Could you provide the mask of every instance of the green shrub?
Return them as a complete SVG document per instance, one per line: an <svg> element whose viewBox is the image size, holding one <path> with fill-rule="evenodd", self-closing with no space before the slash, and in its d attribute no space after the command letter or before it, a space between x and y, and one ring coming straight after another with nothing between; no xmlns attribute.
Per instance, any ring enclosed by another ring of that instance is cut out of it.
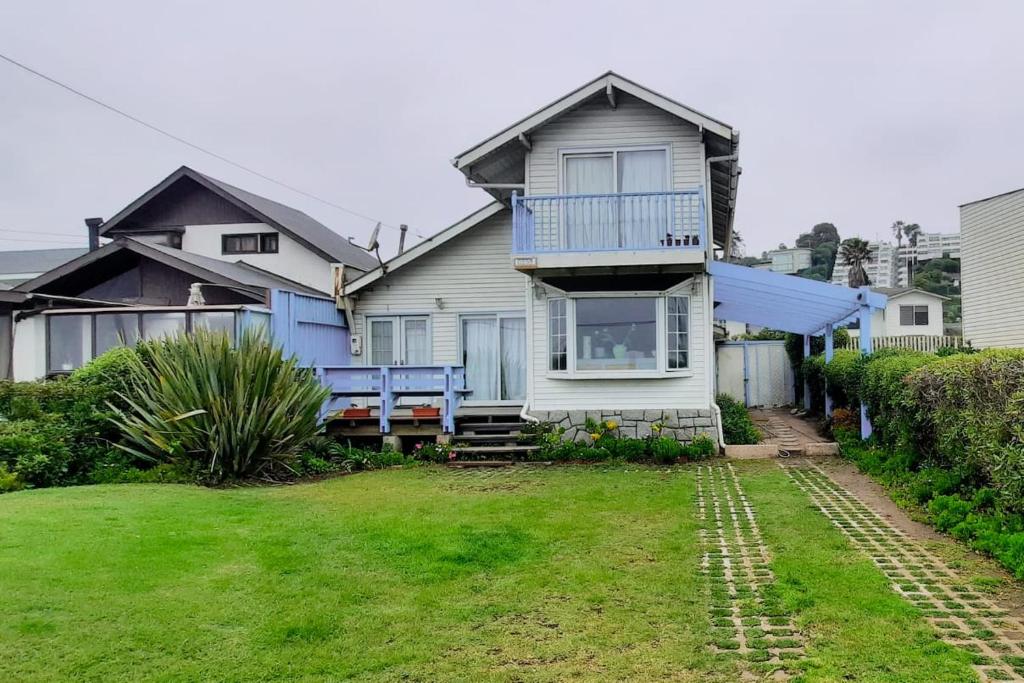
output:
<svg viewBox="0 0 1024 683"><path fill-rule="evenodd" d="M697 434L690 443L684 450L684 456L692 460L703 460L712 457L716 454L717 450L714 440L709 436L705 434Z"/></svg>
<svg viewBox="0 0 1024 683"><path fill-rule="evenodd" d="M603 459L619 460L630 462L639 462L647 459L648 451L648 445L646 440L626 437L619 437L606 435L594 441L594 448L604 451L608 455Z"/></svg>
<svg viewBox="0 0 1024 683"><path fill-rule="evenodd" d="M25 488L24 482L19 478L18 474L9 469L7 463L0 462L0 493L17 491Z"/></svg>
<svg viewBox="0 0 1024 683"><path fill-rule="evenodd" d="M723 437L726 444L734 445L743 444L755 444L761 441L762 435L752 421L746 408L742 403L725 394L719 394L715 399L721 413Z"/></svg>
<svg viewBox="0 0 1024 683"><path fill-rule="evenodd" d="M413 452L413 458L420 461L439 463L447 463L456 458L456 452L447 444L440 444L433 442L420 442L415 445Z"/></svg>
<svg viewBox="0 0 1024 683"><path fill-rule="evenodd" d="M675 462L684 455L684 446L674 438L662 436L651 439L649 447L651 455L654 461L661 464L667 464Z"/></svg>
<svg viewBox="0 0 1024 683"><path fill-rule="evenodd" d="M868 413L874 430L883 441L890 444L913 444L919 432L927 428L928 416L920 414L907 379L908 375L916 369L938 360L936 355L911 351L894 353L876 353L869 356L864 364L863 378L860 383L860 395L868 407Z"/></svg>
<svg viewBox="0 0 1024 683"><path fill-rule="evenodd" d="M315 432L320 408L328 393L308 370L298 368L296 358L284 358L280 349L255 332L246 332L235 347L226 335L197 330L194 334L141 343L139 355L129 360L129 389L117 396L128 407L122 408L111 402L115 423L121 431L123 440L118 446L138 458L161 462L201 464L204 482L217 483L231 479L284 476L295 471L289 466Z"/></svg>
<svg viewBox="0 0 1024 683"><path fill-rule="evenodd" d="M824 411L825 395L825 364L824 355L815 355L804 359L802 365L802 374L810 392L811 400L811 410L815 412L820 413Z"/></svg>
<svg viewBox="0 0 1024 683"><path fill-rule="evenodd" d="M0 462L24 484L33 487L45 487L58 485L67 481L72 462L72 452L69 446L70 434L68 427L54 418L45 417L38 420L20 420L0 422Z"/></svg>
<svg viewBox="0 0 1024 683"><path fill-rule="evenodd" d="M841 349L835 351L832 360L825 364L824 372L828 387L828 392L836 406L846 407L855 406L859 403L859 395L860 383L866 360L859 350Z"/></svg>

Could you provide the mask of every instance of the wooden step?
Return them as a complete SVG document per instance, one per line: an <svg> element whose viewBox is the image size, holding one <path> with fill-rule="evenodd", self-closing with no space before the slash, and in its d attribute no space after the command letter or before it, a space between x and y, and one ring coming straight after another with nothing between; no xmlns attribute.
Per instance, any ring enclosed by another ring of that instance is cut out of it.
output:
<svg viewBox="0 0 1024 683"><path fill-rule="evenodd" d="M488 468L507 467L515 465L514 461L487 460L485 461L453 461L447 464L448 467L455 468Z"/></svg>
<svg viewBox="0 0 1024 683"><path fill-rule="evenodd" d="M496 431L517 432L521 430L525 423L519 422L458 422L458 428L460 432L491 432Z"/></svg>
<svg viewBox="0 0 1024 683"><path fill-rule="evenodd" d="M460 434L453 439L457 442L462 441L473 443L474 442L497 441L518 442L528 438L519 432L506 434L499 433L493 434Z"/></svg>
<svg viewBox="0 0 1024 683"><path fill-rule="evenodd" d="M453 446L452 450L461 454L477 454L500 453L527 453L539 450L539 447L534 445L518 445L514 446Z"/></svg>

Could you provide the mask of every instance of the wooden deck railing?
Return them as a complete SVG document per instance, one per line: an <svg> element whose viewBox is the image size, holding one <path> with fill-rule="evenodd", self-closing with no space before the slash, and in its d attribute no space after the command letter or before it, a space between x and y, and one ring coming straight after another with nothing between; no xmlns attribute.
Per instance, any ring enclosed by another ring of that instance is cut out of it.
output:
<svg viewBox="0 0 1024 683"><path fill-rule="evenodd" d="M348 406L338 404L342 401L353 398L376 398L379 402L379 425L381 434L390 433L393 413L402 398L442 398L441 415L442 428L445 433L454 433L454 414L467 393L464 367L446 365L432 366L316 366L316 373L320 382L331 389L331 395L321 410L321 420L326 419L331 412Z"/></svg>

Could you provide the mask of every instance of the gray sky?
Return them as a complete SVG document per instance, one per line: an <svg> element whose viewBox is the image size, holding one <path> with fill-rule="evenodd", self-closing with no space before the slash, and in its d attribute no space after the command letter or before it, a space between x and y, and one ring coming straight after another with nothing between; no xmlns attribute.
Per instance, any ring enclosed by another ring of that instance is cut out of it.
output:
<svg viewBox="0 0 1024 683"><path fill-rule="evenodd" d="M412 3L123 1L0 3L0 52L205 147L356 211L429 235L489 201L483 191L468 189L450 157L609 68L741 129L742 167L736 224L752 253L792 240L818 221L833 221L843 236L886 237L892 220L918 221L928 232L958 230L958 203L1024 186L1024 2L821 2L533 2L420 2ZM83 216L109 216L182 164L302 209L343 234L365 239L372 224L281 188L170 141L0 61L0 250L84 244Z"/></svg>

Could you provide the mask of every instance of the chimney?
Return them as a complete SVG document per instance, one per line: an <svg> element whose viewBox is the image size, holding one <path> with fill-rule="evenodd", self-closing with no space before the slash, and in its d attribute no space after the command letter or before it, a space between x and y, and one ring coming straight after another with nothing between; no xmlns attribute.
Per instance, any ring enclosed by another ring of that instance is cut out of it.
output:
<svg viewBox="0 0 1024 683"><path fill-rule="evenodd" d="M398 255L401 255L404 251L405 241L408 229L408 226L405 224L400 224L400 235L398 249Z"/></svg>
<svg viewBox="0 0 1024 683"><path fill-rule="evenodd" d="M103 218L97 217L84 219L88 233L88 249L90 252L99 249L99 227L104 222Z"/></svg>

